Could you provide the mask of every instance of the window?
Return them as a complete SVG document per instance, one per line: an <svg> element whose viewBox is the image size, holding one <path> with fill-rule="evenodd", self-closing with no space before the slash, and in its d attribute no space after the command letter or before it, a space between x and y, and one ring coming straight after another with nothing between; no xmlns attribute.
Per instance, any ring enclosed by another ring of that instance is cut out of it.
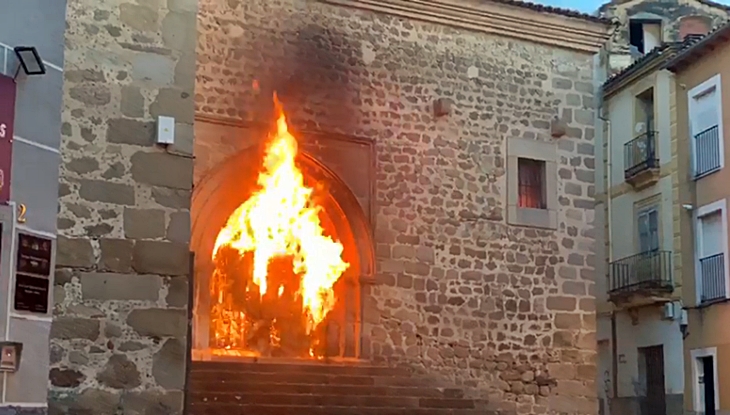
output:
<svg viewBox="0 0 730 415"><path fill-rule="evenodd" d="M631 19L629 23L629 42L631 47L635 49L638 53L643 54L651 52L656 47L662 43L662 38L661 21L657 21L652 19L648 20L640 19Z"/></svg>
<svg viewBox="0 0 730 415"><path fill-rule="evenodd" d="M659 250L659 214L656 207L651 207L639 212L637 220L638 229L639 249L639 253L651 253Z"/></svg>
<svg viewBox="0 0 730 415"><path fill-rule="evenodd" d="M634 103L634 115L633 138L624 145L624 159L625 177L627 180L632 179L637 175L649 169L658 169L659 165L656 137L654 115L655 111L654 104L654 88L649 88L636 96Z"/></svg>
<svg viewBox="0 0 730 415"><path fill-rule="evenodd" d="M546 142L530 139L512 137L507 140L507 222L512 225L552 229L557 229L558 196L557 176L557 144L553 142Z"/></svg>
<svg viewBox="0 0 730 415"><path fill-rule="evenodd" d="M699 303L707 303L728 298L728 258L727 254L728 244L726 202L724 199L698 209L695 218L695 265L696 285Z"/></svg>
<svg viewBox="0 0 730 415"><path fill-rule="evenodd" d="M724 168L724 156L723 135L720 75L718 74L688 91L688 109L693 172L696 179Z"/></svg>
<svg viewBox="0 0 730 415"><path fill-rule="evenodd" d="M636 96L635 109L635 133L640 134L653 131L655 127L654 122L654 92L653 88L649 88Z"/></svg>
<svg viewBox="0 0 730 415"><path fill-rule="evenodd" d="M545 162L540 160L535 160L524 158L518 158L518 176L519 198L518 206L521 208L547 209L547 205L545 195Z"/></svg>

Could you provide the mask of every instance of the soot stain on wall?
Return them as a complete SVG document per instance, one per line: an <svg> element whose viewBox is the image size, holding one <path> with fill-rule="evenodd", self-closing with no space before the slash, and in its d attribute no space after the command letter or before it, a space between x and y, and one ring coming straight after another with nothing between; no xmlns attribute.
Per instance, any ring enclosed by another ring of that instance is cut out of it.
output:
<svg viewBox="0 0 730 415"><path fill-rule="evenodd" d="M264 122L274 117L272 96L275 91L283 104L292 126L297 129L323 131L349 130L358 124L358 97L360 92L362 71L359 50L354 41L335 29L311 24L296 30L285 31L270 35L257 36L254 44L246 48L243 54L247 75L260 84L260 94L242 94L240 104L251 121ZM279 42L279 48L270 47Z"/></svg>

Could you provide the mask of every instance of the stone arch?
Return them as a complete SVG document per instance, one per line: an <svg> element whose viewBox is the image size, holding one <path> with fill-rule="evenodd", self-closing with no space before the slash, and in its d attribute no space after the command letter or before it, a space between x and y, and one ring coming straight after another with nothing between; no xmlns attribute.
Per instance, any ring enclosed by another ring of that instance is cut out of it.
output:
<svg viewBox="0 0 730 415"><path fill-rule="evenodd" d="M209 277L214 268L210 257L217 234L233 211L251 195L256 188L256 180L260 171L264 149L261 145L245 149L231 156L218 166L207 172L195 187L191 205L191 236L190 249L195 253L194 294L194 331L193 348L198 349L207 349L207 311L209 307ZM357 286L359 303L359 288L361 281L371 279L375 270L374 246L370 223L357 198L344 181L334 172L313 156L300 148L297 163L304 176L305 184L316 189L317 202L324 209L321 217L324 228L345 246L343 257L351 265L343 278ZM354 350L354 354L359 354L359 330L356 330ZM363 308L358 304L358 326Z"/></svg>

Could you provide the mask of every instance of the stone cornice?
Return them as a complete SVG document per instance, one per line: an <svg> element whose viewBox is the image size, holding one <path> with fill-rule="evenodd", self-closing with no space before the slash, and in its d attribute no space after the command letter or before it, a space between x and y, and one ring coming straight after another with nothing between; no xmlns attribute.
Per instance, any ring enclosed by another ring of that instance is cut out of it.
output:
<svg viewBox="0 0 730 415"><path fill-rule="evenodd" d="M535 10L528 7L484 0L477 2L465 0L318 0L326 3L383 13L406 18L471 30L584 52L595 53L602 47L610 35L610 24L606 23Z"/></svg>

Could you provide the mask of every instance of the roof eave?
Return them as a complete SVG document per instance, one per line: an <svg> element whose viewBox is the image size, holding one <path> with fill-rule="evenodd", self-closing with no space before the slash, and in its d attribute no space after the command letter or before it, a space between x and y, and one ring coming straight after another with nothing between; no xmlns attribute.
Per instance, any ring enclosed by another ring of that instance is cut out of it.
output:
<svg viewBox="0 0 730 415"><path fill-rule="evenodd" d="M664 65L665 68L675 72L681 71L698 60L712 53L717 46L730 40L730 22L723 27L682 51L681 51Z"/></svg>

